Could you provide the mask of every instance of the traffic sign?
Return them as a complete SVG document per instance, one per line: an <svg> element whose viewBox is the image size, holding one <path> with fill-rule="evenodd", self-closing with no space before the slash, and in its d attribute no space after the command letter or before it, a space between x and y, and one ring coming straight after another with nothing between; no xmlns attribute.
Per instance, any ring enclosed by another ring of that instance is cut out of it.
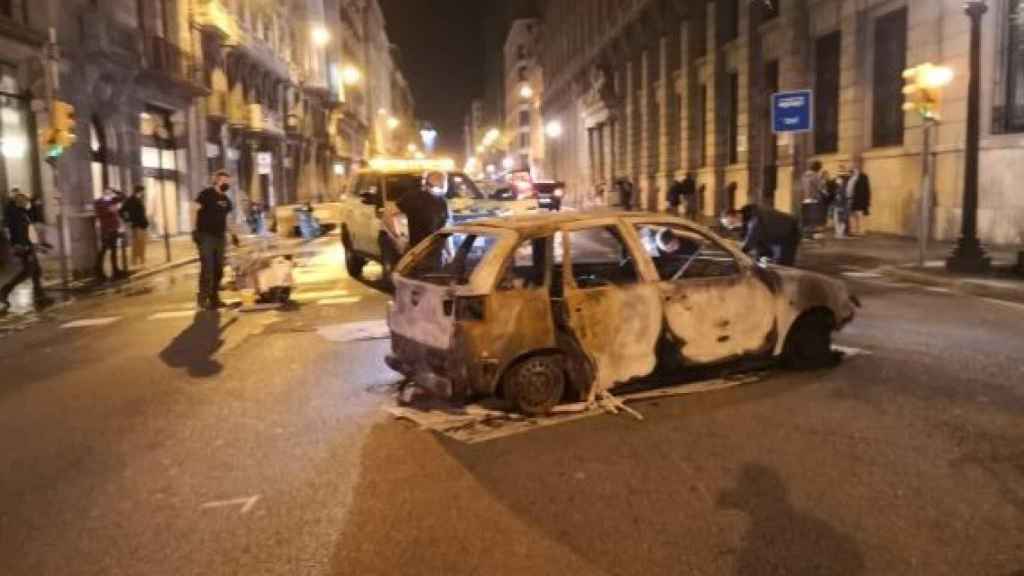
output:
<svg viewBox="0 0 1024 576"><path fill-rule="evenodd" d="M800 91L780 92L771 95L771 111L773 132L777 134L784 133L797 133L813 131L813 92L809 90L798 90Z"/></svg>

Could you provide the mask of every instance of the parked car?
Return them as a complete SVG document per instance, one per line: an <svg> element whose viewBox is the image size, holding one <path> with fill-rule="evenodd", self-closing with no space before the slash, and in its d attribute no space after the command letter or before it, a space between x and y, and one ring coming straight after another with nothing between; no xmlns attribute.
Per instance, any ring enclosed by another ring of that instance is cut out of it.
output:
<svg viewBox="0 0 1024 576"><path fill-rule="evenodd" d="M345 250L346 268L351 277L360 277L367 261L377 261L382 265L385 282L389 282L392 270L402 255L409 249L407 220L396 207L401 195L421 190L424 175L431 172L441 173L444 183L444 192L449 211L448 225L460 224L483 218L503 216L536 210L536 202L510 204L487 199L469 176L451 169L450 162L431 160L393 160L372 163L370 168L359 171L340 200L341 241Z"/></svg>
<svg viewBox="0 0 1024 576"><path fill-rule="evenodd" d="M749 357L784 358L797 367L823 367L832 360L831 335L853 319L856 301L840 281L809 272L757 263L711 231L675 216L624 213L552 214L483 220L440 231L411 251L398 265L394 278L396 292L387 316L393 340L388 365L439 395L459 399L500 394L524 414L544 414L562 400L593 399L597 393L652 373L656 368L685 369Z"/></svg>
<svg viewBox="0 0 1024 576"><path fill-rule="evenodd" d="M532 185L540 208L556 212L561 210L562 202L565 186L564 182L554 181L535 181Z"/></svg>

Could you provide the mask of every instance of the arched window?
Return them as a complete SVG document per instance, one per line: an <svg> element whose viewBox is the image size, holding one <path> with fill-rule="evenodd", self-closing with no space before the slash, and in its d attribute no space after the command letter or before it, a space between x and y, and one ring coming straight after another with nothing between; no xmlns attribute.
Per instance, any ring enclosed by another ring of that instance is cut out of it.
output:
<svg viewBox="0 0 1024 576"><path fill-rule="evenodd" d="M1006 126L1007 130L1013 132L1024 132L1024 0L1011 0L1009 11L1007 38L1007 73Z"/></svg>

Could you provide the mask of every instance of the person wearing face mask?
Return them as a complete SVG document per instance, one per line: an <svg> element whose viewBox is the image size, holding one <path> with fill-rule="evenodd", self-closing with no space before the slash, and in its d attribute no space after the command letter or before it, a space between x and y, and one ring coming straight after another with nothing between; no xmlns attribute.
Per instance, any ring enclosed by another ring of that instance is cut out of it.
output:
<svg viewBox="0 0 1024 576"><path fill-rule="evenodd" d="M213 309L226 306L219 297L220 287L225 260L226 243L225 239L229 231L228 217L233 209L233 204L228 195L231 186L230 175L222 169L215 174L211 185L200 192L193 205L193 216L194 228L192 237L197 246L200 257L200 272L197 301L200 308ZM230 232L233 245L237 247L240 243L237 236L232 229Z"/></svg>

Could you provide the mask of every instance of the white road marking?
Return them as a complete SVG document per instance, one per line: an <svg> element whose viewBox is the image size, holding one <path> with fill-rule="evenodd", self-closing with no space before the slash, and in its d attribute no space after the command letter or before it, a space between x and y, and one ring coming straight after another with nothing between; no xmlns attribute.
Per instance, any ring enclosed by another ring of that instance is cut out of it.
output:
<svg viewBox="0 0 1024 576"><path fill-rule="evenodd" d="M846 277L857 279L883 278L882 274L871 272L849 272L842 272L841 274Z"/></svg>
<svg viewBox="0 0 1024 576"><path fill-rule="evenodd" d="M948 288L932 286L924 287L924 290L935 293L946 294L951 294L954 292Z"/></svg>
<svg viewBox="0 0 1024 576"><path fill-rule="evenodd" d="M328 291L321 291L303 292L292 294L291 299L297 301L309 301L348 296L349 292L346 290L332 290Z"/></svg>
<svg viewBox="0 0 1024 576"><path fill-rule="evenodd" d="M833 350L843 353L846 357L853 357L865 355L871 355L872 352L860 348L837 345L833 345Z"/></svg>
<svg viewBox="0 0 1024 576"><path fill-rule="evenodd" d="M982 298L982 300L995 304L1002 306L1011 308L1020 311L1024 311L1024 304L991 298Z"/></svg>
<svg viewBox="0 0 1024 576"><path fill-rule="evenodd" d="M201 505L200 508L205 509L209 509L236 506L241 505L240 514L247 514L254 506L260 500L261 496L257 494L252 496L227 500L209 502Z"/></svg>
<svg viewBox="0 0 1024 576"><path fill-rule="evenodd" d="M350 304L359 302L363 299L360 297L343 297L339 298L325 299L317 302L318 305L325 306L331 305Z"/></svg>
<svg viewBox="0 0 1024 576"><path fill-rule="evenodd" d="M116 317L97 318L89 319L85 319L68 322L60 326L60 328L65 329L106 326L118 321L123 317L118 316Z"/></svg>
<svg viewBox="0 0 1024 576"><path fill-rule="evenodd" d="M162 312L151 315L146 319L151 320L156 320L180 318L189 318L194 316L196 312L193 310L182 310L180 311Z"/></svg>

